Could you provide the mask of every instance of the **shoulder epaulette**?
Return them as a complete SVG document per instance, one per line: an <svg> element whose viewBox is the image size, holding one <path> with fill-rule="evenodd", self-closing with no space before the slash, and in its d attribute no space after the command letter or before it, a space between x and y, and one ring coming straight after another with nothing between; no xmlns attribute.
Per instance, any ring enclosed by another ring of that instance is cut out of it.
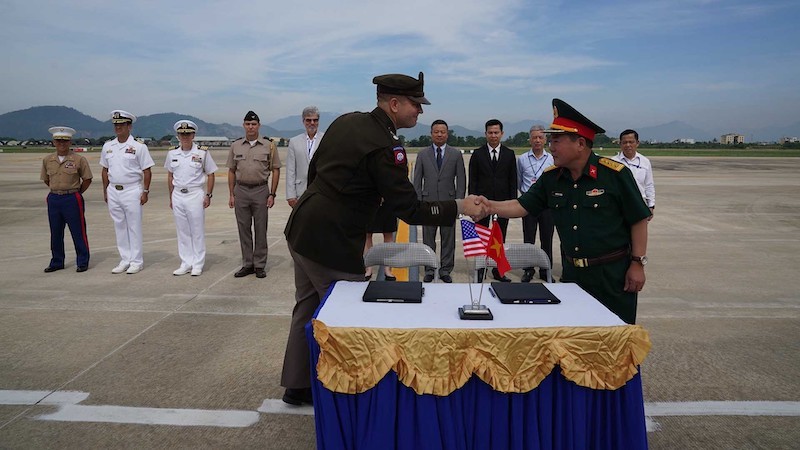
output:
<svg viewBox="0 0 800 450"><path fill-rule="evenodd" d="M210 148L207 146L199 146L198 149L201 150L206 151Z"/></svg>
<svg viewBox="0 0 800 450"><path fill-rule="evenodd" d="M263 139L268 140L266 141L271 142L273 141L272 138L271 138L267 136L263 136Z"/></svg>
<svg viewBox="0 0 800 450"><path fill-rule="evenodd" d="M244 137L240 137L236 139L235 138L234 142L239 141L244 139Z"/></svg>
<svg viewBox="0 0 800 450"><path fill-rule="evenodd" d="M619 172L625 167L624 164L608 158L603 157L599 159L599 164L600 164L613 170Z"/></svg>
<svg viewBox="0 0 800 450"><path fill-rule="evenodd" d="M545 169L543 173L546 172L556 169L559 166L553 165L551 165Z"/></svg>

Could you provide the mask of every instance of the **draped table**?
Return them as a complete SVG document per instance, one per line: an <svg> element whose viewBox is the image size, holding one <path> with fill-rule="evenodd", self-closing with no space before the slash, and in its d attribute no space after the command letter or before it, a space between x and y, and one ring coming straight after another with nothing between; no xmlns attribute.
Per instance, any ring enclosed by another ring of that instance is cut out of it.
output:
<svg viewBox="0 0 800 450"><path fill-rule="evenodd" d="M337 282L331 288L306 329L310 349L317 444L318 449L548 449L585 448L632 449L647 448L643 398L639 366L650 349L649 334L639 325L628 325L574 283L546 284L562 302L556 305L503 304L491 295L486 284L426 284L421 304L366 303L361 301L367 282ZM460 321L456 308L469 303L471 296L477 297L494 312L493 321Z"/></svg>

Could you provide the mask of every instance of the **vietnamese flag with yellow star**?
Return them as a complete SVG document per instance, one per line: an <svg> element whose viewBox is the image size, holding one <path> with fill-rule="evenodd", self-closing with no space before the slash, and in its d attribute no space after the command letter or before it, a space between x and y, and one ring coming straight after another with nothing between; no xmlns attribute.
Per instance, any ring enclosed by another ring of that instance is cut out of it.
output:
<svg viewBox="0 0 800 450"><path fill-rule="evenodd" d="M506 257L504 249L502 232L497 222L493 221L492 225L490 241L487 247L487 256L496 261L499 274L502 276L511 269L511 267Z"/></svg>

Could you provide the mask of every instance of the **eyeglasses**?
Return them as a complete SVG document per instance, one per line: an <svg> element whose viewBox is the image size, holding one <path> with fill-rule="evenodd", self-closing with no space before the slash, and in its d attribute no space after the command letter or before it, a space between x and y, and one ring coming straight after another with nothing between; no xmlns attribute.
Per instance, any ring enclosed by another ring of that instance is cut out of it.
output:
<svg viewBox="0 0 800 450"><path fill-rule="evenodd" d="M312 119L307 118L303 120L306 122L316 123L319 122L319 118L313 119Z"/></svg>

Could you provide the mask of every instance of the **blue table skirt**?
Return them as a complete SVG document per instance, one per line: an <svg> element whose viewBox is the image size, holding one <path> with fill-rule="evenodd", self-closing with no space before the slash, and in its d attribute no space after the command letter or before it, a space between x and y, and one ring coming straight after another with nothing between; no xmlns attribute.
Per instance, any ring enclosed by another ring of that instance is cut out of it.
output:
<svg viewBox="0 0 800 450"><path fill-rule="evenodd" d="M623 387L615 391L595 390L578 385L562 377L559 366L535 389L525 394L497 392L475 375L461 388L447 396L419 395L399 381L395 372L391 371L372 389L357 395L335 393L325 388L317 379L316 366L320 351L309 322L306 332L311 352L312 382L317 440L317 448L321 450L340 449L477 449L647 449L647 441L641 380L639 373Z"/></svg>

